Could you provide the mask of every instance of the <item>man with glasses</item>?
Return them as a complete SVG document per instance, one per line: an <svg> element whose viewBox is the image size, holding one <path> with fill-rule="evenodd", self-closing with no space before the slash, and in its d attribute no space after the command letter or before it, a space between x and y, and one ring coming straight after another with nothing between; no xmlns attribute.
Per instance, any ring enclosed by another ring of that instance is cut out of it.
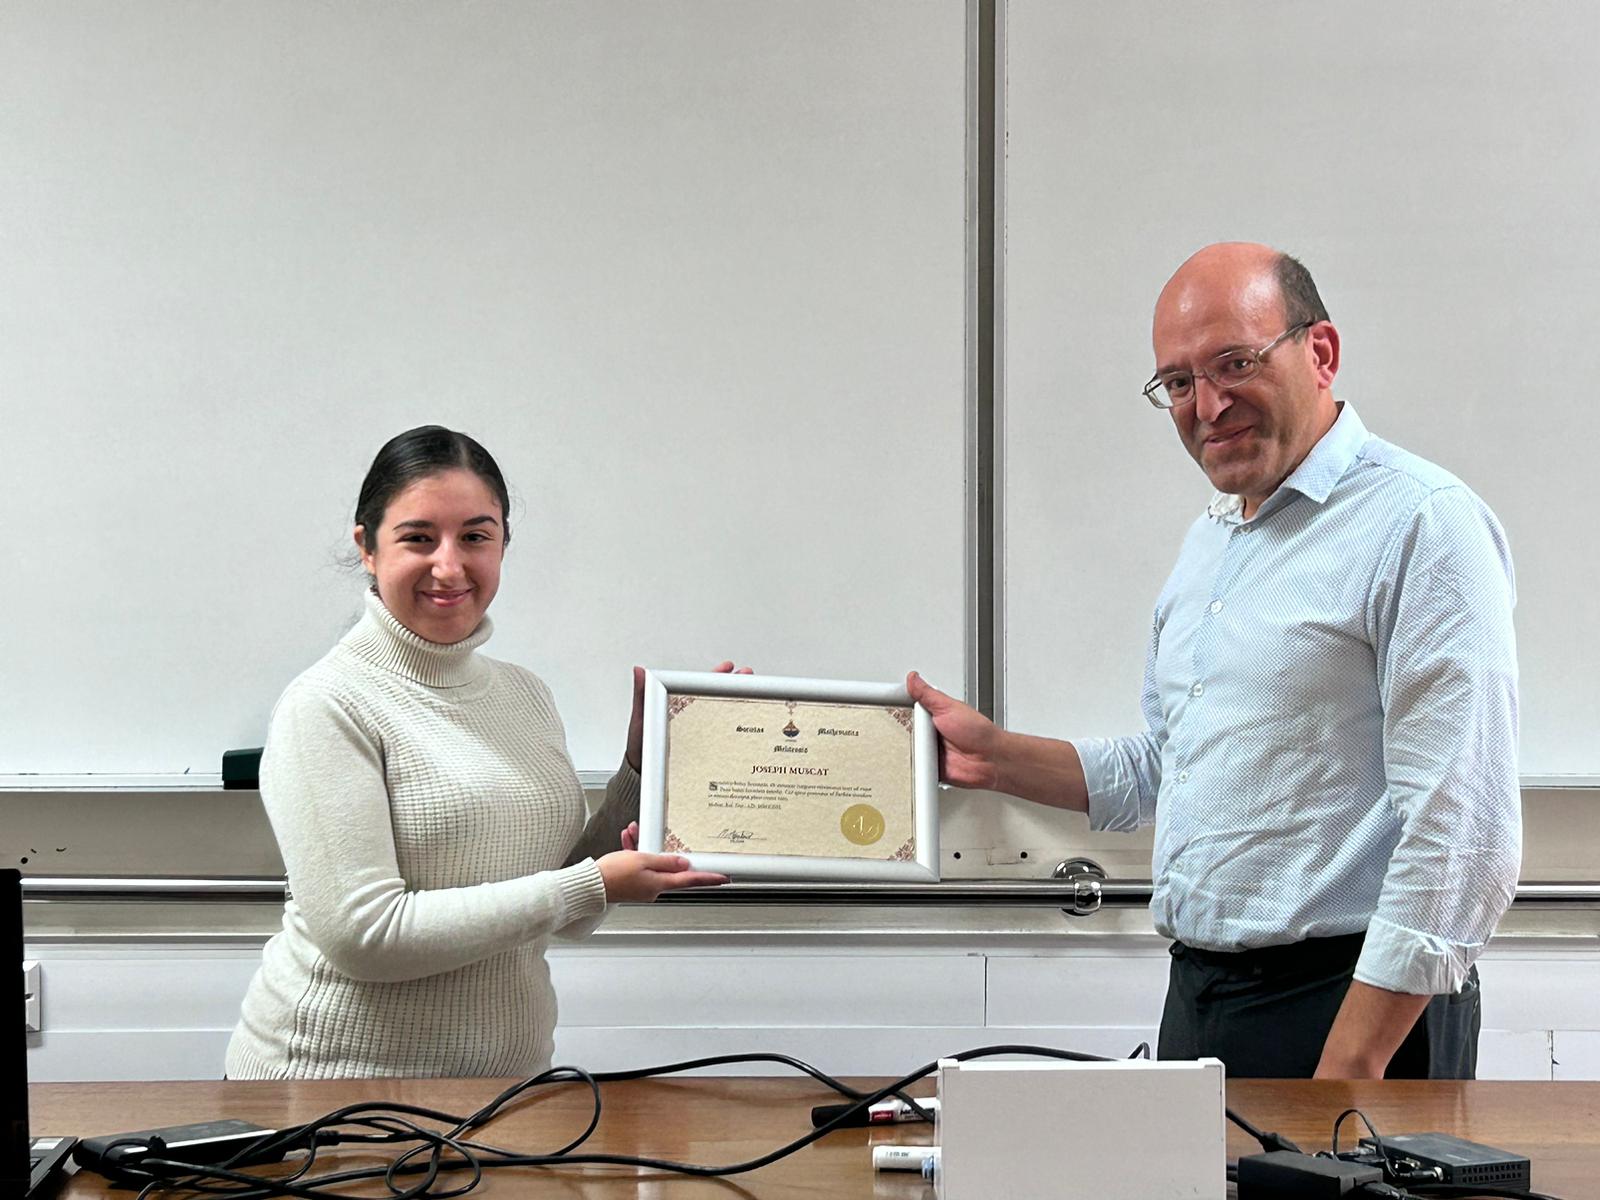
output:
<svg viewBox="0 0 1600 1200"><path fill-rule="evenodd" d="M997 790L1088 813L1092 828L1124 830L1155 824L1152 913L1158 932L1175 939L1158 1049L1162 1058L1220 1057L1234 1076L1472 1078L1480 1016L1475 960L1513 895L1521 860L1512 567L1503 530L1483 502L1448 472L1368 433L1351 405L1333 397L1341 343L1309 275L1298 261L1261 245L1217 244L1194 254L1161 290L1153 320L1156 369L1142 394L1171 417L1181 441L1218 493L1189 531L1156 605L1143 694L1147 730L1127 738L1066 741L1010 733L911 674L907 689L928 708L941 737L941 773L949 784Z"/></svg>

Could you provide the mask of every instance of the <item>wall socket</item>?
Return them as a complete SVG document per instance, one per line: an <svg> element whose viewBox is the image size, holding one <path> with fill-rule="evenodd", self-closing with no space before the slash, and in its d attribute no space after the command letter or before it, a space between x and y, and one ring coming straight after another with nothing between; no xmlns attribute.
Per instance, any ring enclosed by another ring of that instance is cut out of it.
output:
<svg viewBox="0 0 1600 1200"><path fill-rule="evenodd" d="M41 989L42 977L41 964L37 961L23 961L23 967L25 1002L25 1024L26 1032L35 1033L41 1031Z"/></svg>

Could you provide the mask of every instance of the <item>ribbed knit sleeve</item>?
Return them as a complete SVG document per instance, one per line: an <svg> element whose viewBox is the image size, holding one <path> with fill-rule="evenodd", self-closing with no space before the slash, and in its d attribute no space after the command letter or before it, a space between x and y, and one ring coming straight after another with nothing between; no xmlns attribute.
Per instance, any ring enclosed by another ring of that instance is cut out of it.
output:
<svg viewBox="0 0 1600 1200"><path fill-rule="evenodd" d="M420 890L409 889L399 867L381 739L332 692L305 683L289 688L274 711L262 771L262 796L287 868L294 918L333 967L356 980L387 982L420 978L455 969L545 936L564 925L602 913L606 902L598 866L587 859L559 869L466 886Z"/></svg>

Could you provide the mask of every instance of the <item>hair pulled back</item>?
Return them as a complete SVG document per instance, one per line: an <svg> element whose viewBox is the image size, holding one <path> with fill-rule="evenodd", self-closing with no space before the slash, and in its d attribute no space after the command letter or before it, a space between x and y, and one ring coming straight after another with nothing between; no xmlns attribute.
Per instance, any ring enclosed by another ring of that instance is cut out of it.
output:
<svg viewBox="0 0 1600 1200"><path fill-rule="evenodd" d="M469 470L487 485L501 503L503 539L508 545L510 537L508 488L493 455L469 435L434 424L412 428L390 439L379 450L363 482L355 510L355 523L363 527L363 542L369 552L376 550L378 533L391 500L415 482L453 470Z"/></svg>

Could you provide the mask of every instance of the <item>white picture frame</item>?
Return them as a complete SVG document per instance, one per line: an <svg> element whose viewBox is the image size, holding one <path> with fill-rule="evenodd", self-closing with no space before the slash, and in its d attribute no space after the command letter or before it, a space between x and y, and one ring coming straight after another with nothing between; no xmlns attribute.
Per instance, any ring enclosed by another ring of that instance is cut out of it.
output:
<svg viewBox="0 0 1600 1200"><path fill-rule="evenodd" d="M926 883L939 881L939 837L937 735L927 710L913 702L901 684L702 672L647 670L645 675L639 849L659 853L665 851L668 817L669 704L674 696L726 697L910 709L913 850L910 859L899 861L777 853L767 854L692 851L685 854L694 868L727 874L734 880L897 883Z"/></svg>

